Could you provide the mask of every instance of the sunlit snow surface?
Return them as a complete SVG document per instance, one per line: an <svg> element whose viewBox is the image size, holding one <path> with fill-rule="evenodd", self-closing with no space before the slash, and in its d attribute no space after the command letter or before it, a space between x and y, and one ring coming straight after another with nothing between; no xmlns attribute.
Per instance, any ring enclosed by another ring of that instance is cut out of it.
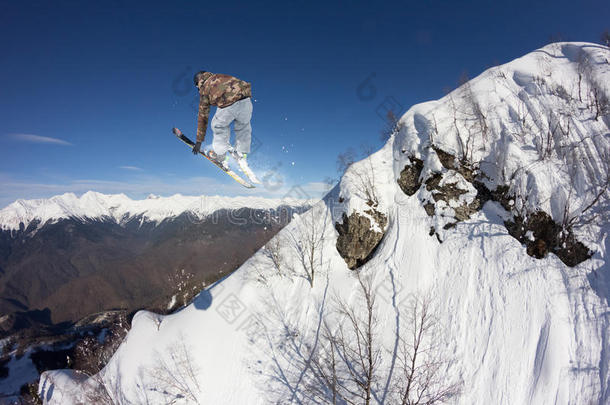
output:
<svg viewBox="0 0 610 405"><path fill-rule="evenodd" d="M309 212L301 215L275 237L288 241L301 234L309 217L324 229L324 241L319 259L320 269L312 289L304 277L279 277L265 254L257 253L233 274L201 293L190 306L165 318L143 311L135 316L128 336L97 380L103 380L114 398L136 403L159 403L168 385L161 382L163 375L182 373L188 361L195 379L183 377L202 404L247 404L296 403L303 385L284 383L277 370L289 376L299 372L297 362L285 356L286 324L298 325L304 340L317 328L320 312L334 295L356 300L357 281L336 250L335 221L340 221L342 213L367 208L358 194L355 172L373 167L379 196L379 208L389 216L386 234L372 260L361 269L362 275L373 277L380 304L382 339L386 345L381 366L391 368L397 308L403 307L410 293L431 295L439 319L441 348L453 360L444 371L448 379L463 381L463 394L452 401L461 404L607 404L610 400L608 301L609 285L607 204L592 223L581 228L579 236L594 253L592 258L575 267L566 267L553 253L540 261L527 255L523 246L508 234L501 220L505 210L492 201L473 217L440 234L443 244L427 234L432 223L416 195L408 198L395 183L409 156L419 156L425 163L424 173L440 166L437 157L428 146L432 127L434 142L448 152L460 154L455 132L468 130L454 126L450 96L457 101L462 87L441 100L414 106L400 119L403 127L379 152L351 167L338 186ZM579 57L588 56L598 84L610 95L610 51L595 44L553 44L509 63L489 70L471 81L471 90L485 110L489 131L486 140L478 139L472 158L490 164L481 166L490 187L513 180L515 193L529 197L515 203L543 209L559 221L566 199L572 198L572 211L591 200L594 183L607 174L609 142L608 117L593 120L590 111L576 109L567 141L585 145L569 157L538 160L534 136L520 130L522 116L543 128L543 117L566 106L548 90L559 85L574 95ZM83 391L97 382L80 383L69 371L46 372L40 379L41 394L47 404L67 404L85 401ZM288 265L299 265L289 242L281 245ZM386 393L382 382L375 388L374 401L383 403ZM573 182L577 192L569 192L565 166L573 167Z"/></svg>

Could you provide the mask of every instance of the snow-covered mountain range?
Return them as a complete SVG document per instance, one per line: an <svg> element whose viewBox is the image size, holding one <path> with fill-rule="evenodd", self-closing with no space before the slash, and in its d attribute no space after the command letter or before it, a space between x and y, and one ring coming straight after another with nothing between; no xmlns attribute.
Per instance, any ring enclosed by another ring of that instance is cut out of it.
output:
<svg viewBox="0 0 610 405"><path fill-rule="evenodd" d="M178 194L168 197L163 197L152 195L143 200L133 200L123 194L107 195L92 191L88 191L79 197L72 193L55 196L48 199L18 200L4 208L0 210L0 230L19 230L21 225L27 228L34 220L41 225L62 219L71 218L87 220L96 219L108 219L120 224L138 216L146 221L155 222L160 222L187 212L197 217L202 218L220 209L233 210L242 208L263 209L275 209L281 205L296 206L311 202L291 198L279 199L271 199L260 197L185 196Z"/></svg>
<svg viewBox="0 0 610 405"><path fill-rule="evenodd" d="M127 309L146 306L168 294L173 286L166 283L177 267L194 275L193 281L214 280L238 266L288 222L294 212L302 212L313 203L304 200L206 196L192 197L177 195L166 197L149 196L146 200L133 200L124 195L106 195L90 191L78 197L71 193L40 200L19 200L0 211L0 314L16 314L17 318L4 317L0 323L0 335L15 332L14 327L25 323L19 320L22 315L29 316L27 311L50 310L52 322L74 322L91 313L118 307ZM224 250L226 244L241 244L241 252Z"/></svg>
<svg viewBox="0 0 610 405"><path fill-rule="evenodd" d="M102 372L89 377L66 369L44 373L40 381L40 394L46 404L107 403L293 404L352 403L390 404L434 402L434 398L458 404L610 404L610 264L608 260L608 170L610 151L610 49L589 43L555 43L511 62L488 70L441 99L413 106L401 119L394 134L380 151L350 166L337 187L307 212L298 216L233 274L201 292L192 304L166 317L142 310L133 318L132 329Z"/></svg>

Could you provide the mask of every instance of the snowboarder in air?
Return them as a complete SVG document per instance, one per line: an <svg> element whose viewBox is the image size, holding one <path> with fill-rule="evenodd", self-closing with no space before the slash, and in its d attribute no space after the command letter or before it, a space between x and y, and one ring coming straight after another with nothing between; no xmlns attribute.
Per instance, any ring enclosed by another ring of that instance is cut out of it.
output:
<svg viewBox="0 0 610 405"><path fill-rule="evenodd" d="M235 158L243 172L255 182L259 183L247 164L247 155L250 151L252 129L250 122L252 114L251 91L251 84L229 75L212 73L205 71L200 71L194 75L194 84L199 89L200 99L198 114L196 143L192 150L195 155L201 151L201 145L205 138L211 105L217 106L217 110L213 117L211 125L213 132L213 138L212 147L205 153L212 159L220 163L228 169L228 152ZM232 122L235 134L235 148L230 145L230 126Z"/></svg>

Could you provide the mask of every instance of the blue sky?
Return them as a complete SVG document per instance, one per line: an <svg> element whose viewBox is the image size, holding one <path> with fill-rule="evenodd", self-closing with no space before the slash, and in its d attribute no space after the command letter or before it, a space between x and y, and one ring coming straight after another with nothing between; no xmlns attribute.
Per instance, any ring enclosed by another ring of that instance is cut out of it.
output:
<svg viewBox="0 0 610 405"><path fill-rule="evenodd" d="M512 60L555 39L598 42L610 19L610 7L606 1L501 2L409 1L375 3L367 1L226 2L164 1L133 2L116 0L100 2L78 1L1 2L0 7L0 155L0 207L18 198L39 198L67 192L81 193L90 189L107 193L123 192L138 199L150 193L168 195L172 193L281 196L296 185L313 197L323 191L325 178L336 176L336 156L349 147L380 147L379 134L385 123L378 113L389 102L402 113L413 104L442 97L465 71L471 77L494 65ZM203 159L193 155L169 133L173 125L192 136L196 126L196 90L192 85L192 74L199 69L230 74L252 82L254 97L253 130L259 146L249 160L261 178L267 176L267 186L249 192Z"/></svg>

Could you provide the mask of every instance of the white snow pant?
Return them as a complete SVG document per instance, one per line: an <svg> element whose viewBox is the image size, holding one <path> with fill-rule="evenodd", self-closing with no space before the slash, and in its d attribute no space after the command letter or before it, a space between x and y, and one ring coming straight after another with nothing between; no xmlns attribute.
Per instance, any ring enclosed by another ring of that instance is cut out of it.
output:
<svg viewBox="0 0 610 405"><path fill-rule="evenodd" d="M236 102L233 104L224 108L218 108L212 120L211 125L214 135L212 145L213 150L219 155L225 154L230 147L230 124L234 122L235 142L235 148L237 152L244 153L249 153L251 144L251 134L252 130L250 122L252 114L252 104L250 98L246 98Z"/></svg>

